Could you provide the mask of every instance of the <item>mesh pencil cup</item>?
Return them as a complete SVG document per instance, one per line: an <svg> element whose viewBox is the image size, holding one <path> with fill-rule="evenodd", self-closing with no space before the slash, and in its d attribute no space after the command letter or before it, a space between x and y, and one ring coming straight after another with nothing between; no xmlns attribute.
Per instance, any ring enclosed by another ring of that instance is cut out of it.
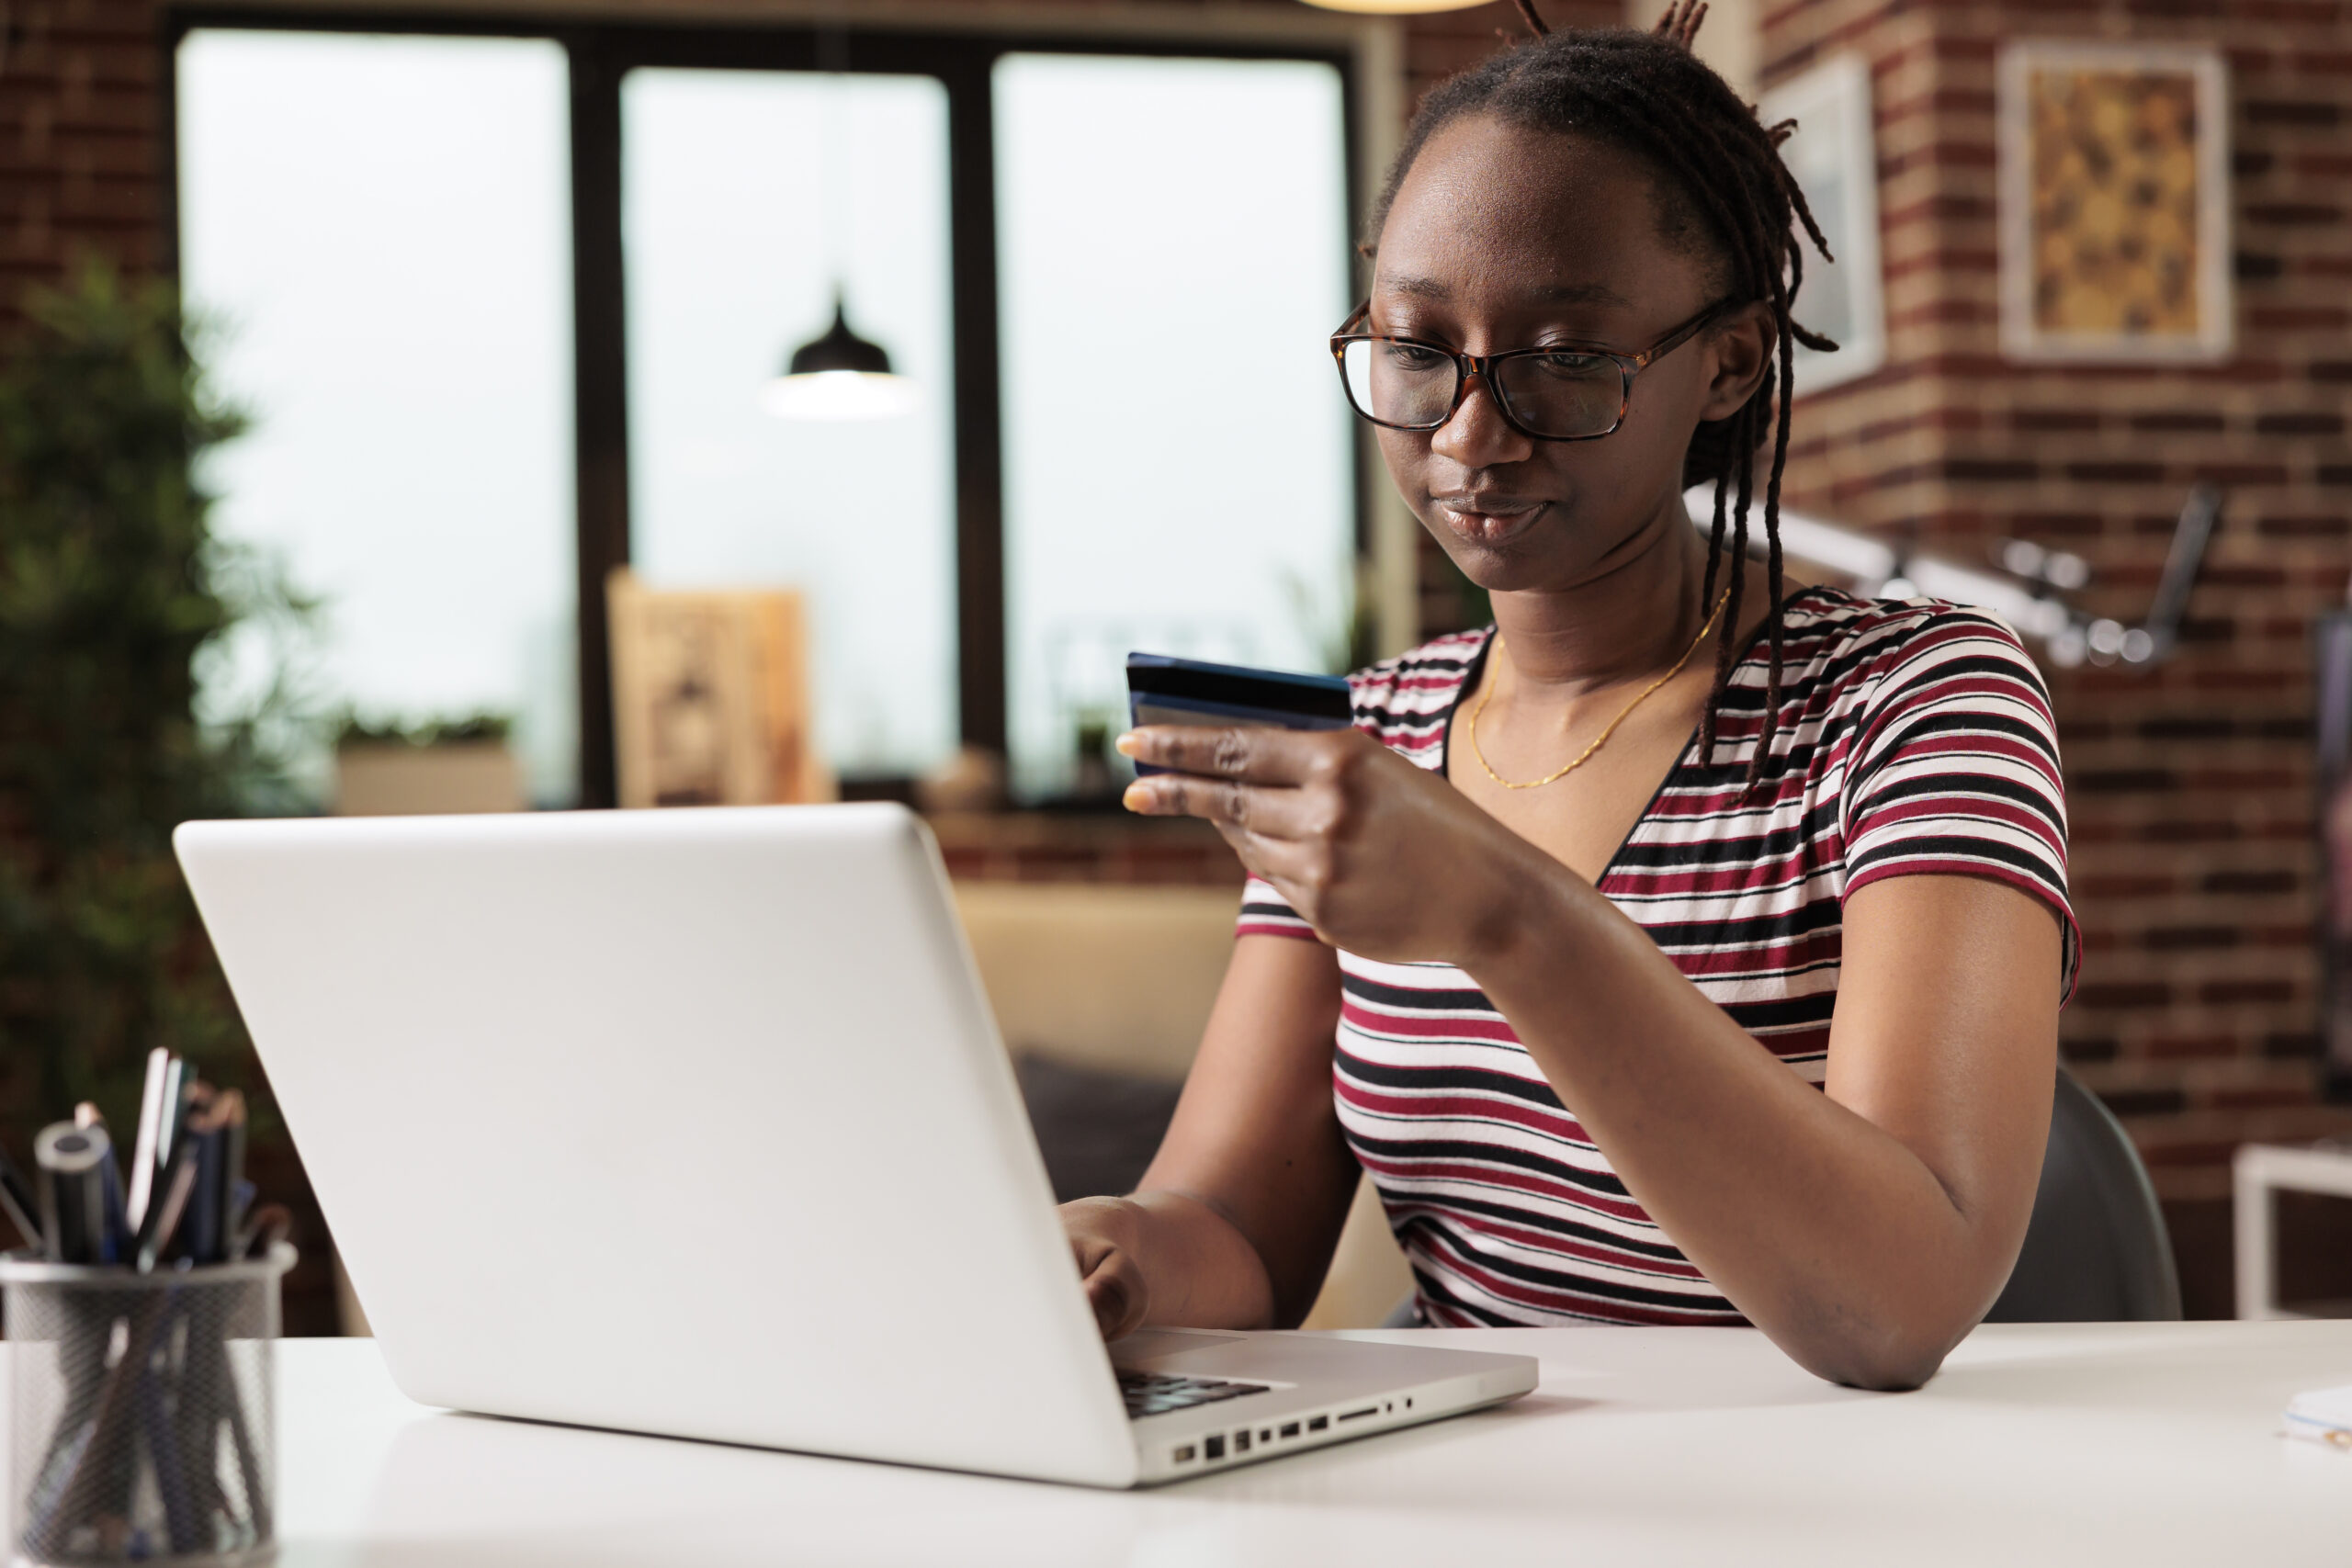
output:
<svg viewBox="0 0 2352 1568"><path fill-rule="evenodd" d="M162 1562L186 1565L257 1563L272 1555L276 1470L274 1351L279 1333L279 1285L295 1250L280 1243L252 1260L141 1275L127 1268L56 1265L19 1252L0 1258L12 1385L10 1559L18 1565Z"/></svg>

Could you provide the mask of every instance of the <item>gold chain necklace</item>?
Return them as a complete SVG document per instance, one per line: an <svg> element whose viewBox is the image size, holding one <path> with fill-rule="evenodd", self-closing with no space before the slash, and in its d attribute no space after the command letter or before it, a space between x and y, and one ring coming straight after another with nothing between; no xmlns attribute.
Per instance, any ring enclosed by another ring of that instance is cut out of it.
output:
<svg viewBox="0 0 2352 1568"><path fill-rule="evenodd" d="M1624 720L1650 695L1679 674L1713 626L1730 595L1726 588L1690 646L1672 667L1633 697L1595 739L1569 762L1548 775L1533 781L1515 782L1503 778L1485 757L1477 737L1477 724L1494 693L1495 682L1490 682L1468 717L1467 731L1474 756L1491 782L1510 791L1538 788L1557 781L1580 767L1609 740ZM1493 647L1498 653L1504 649L1501 634L1498 631Z"/></svg>

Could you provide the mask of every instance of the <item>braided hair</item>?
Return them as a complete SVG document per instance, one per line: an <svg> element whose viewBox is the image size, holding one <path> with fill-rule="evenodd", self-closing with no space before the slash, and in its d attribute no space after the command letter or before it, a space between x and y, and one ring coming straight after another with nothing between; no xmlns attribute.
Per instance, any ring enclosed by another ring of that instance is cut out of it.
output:
<svg viewBox="0 0 2352 1568"><path fill-rule="evenodd" d="M1782 676L1782 558L1777 521L1789 444L1792 399L1775 394L1792 384L1793 343L1824 352L1838 345L1792 321L1791 307L1804 275L1797 225L1826 261L1834 259L1797 184L1780 157L1779 147L1796 128L1792 119L1770 127L1689 47L1707 9L1702 0L1675 0L1651 33L1623 29L1551 34L1530 0L1514 0L1534 38L1441 84L1421 103L1370 216L1363 253L1372 256L1389 209L1418 153L1435 132L1456 119L1483 113L1525 128L1591 138L1645 160L1656 172L1660 230L1672 242L1707 244L1724 279L1719 294L1770 304L1778 355L1750 399L1730 416L1699 425L1685 454L1683 485L1713 484L1713 508L1702 605L1713 604L1729 542L1728 602L1713 687L1701 723L1702 763L1713 766L1718 713L1731 676L1742 602L1756 458L1768 418L1775 423L1763 508L1770 604L1766 705L1747 781L1751 788L1763 779L1778 725Z"/></svg>

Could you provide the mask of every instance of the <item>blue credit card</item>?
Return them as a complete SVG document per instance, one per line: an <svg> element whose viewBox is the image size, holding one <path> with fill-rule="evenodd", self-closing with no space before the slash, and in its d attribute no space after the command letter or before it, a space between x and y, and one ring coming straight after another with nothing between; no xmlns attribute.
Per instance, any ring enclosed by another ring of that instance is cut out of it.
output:
<svg viewBox="0 0 2352 1568"><path fill-rule="evenodd" d="M1126 661L1131 725L1168 724L1213 728L1275 728L1306 730L1342 729L1352 724L1350 687L1343 677L1272 671L1131 651ZM1138 763L1139 775L1167 771Z"/></svg>

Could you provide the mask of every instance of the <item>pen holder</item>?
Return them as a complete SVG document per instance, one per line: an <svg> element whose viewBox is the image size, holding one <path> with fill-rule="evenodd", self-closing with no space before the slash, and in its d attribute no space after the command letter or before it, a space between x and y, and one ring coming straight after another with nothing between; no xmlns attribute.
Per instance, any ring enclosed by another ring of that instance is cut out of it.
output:
<svg viewBox="0 0 2352 1568"><path fill-rule="evenodd" d="M139 1562L230 1564L264 1561L272 1554L276 1473L274 1349L279 1335L279 1285L295 1250L280 1243L250 1261L140 1274L127 1268L56 1265L19 1252L0 1258L12 1389L12 1560L20 1565Z"/></svg>

